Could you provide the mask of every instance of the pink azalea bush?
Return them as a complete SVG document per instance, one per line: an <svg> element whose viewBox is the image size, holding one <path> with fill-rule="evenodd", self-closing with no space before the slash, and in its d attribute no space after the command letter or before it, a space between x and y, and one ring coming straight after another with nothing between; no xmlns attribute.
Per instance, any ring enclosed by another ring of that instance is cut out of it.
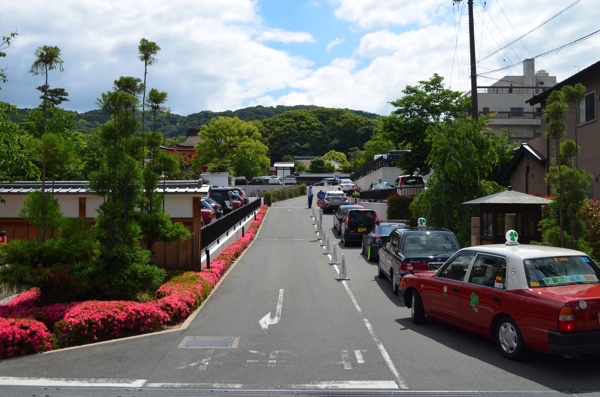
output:
<svg viewBox="0 0 600 397"><path fill-rule="evenodd" d="M244 236L228 247L210 263L210 269L204 269L199 272L187 272L173 278L161 286L156 292L154 301L144 303L124 301L96 301L61 303L40 307L40 289L31 288L5 304L0 305L0 359L40 352L56 348L79 345L157 331L167 326L181 323L202 303L231 265L252 242L267 211L268 206L262 206Z"/></svg>

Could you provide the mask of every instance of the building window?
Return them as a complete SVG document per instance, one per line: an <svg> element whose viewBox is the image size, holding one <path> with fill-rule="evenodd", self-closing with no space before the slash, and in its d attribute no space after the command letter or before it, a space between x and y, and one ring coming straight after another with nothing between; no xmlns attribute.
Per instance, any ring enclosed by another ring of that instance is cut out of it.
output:
<svg viewBox="0 0 600 397"><path fill-rule="evenodd" d="M510 117L523 117L524 113L524 108L522 107L511 107L510 110Z"/></svg>
<svg viewBox="0 0 600 397"><path fill-rule="evenodd" d="M583 100L579 102L579 117L578 124L583 124L595 120L595 92L587 94Z"/></svg>

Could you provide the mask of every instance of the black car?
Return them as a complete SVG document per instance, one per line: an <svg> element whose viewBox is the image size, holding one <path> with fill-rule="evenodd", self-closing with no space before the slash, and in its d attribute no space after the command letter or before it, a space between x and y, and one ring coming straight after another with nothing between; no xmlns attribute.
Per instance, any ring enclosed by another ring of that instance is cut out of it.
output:
<svg viewBox="0 0 600 397"><path fill-rule="evenodd" d="M456 237L452 231L442 228L412 227L403 229L397 228L393 230L385 244L379 249L378 274L380 278L387 278L391 280L393 293L397 294L401 278L409 272L408 267L412 265L413 271L433 270L437 269L453 255L461 247Z"/></svg>
<svg viewBox="0 0 600 397"><path fill-rule="evenodd" d="M265 184L264 179L261 177L254 177L250 182L249 184L252 185L261 185Z"/></svg>
<svg viewBox="0 0 600 397"><path fill-rule="evenodd" d="M341 234L341 225L344 221L346 217L347 212L351 209L358 209L365 208L361 205L352 204L350 205L342 205L338 207L334 214L333 219L333 228L335 229L338 236Z"/></svg>
<svg viewBox="0 0 600 397"><path fill-rule="evenodd" d="M216 201L209 197L204 197L206 198L202 198L206 201L212 206L215 211L216 218L218 219L222 217L223 215L223 213L222 206L217 202Z"/></svg>
<svg viewBox="0 0 600 397"><path fill-rule="evenodd" d="M224 216L234 210L233 203L232 192L231 188L225 187L213 187L210 192L209 197L211 198L221 205Z"/></svg>
<svg viewBox="0 0 600 397"><path fill-rule="evenodd" d="M246 178L244 177L236 177L234 181L234 185L238 186L243 185L248 185L248 182Z"/></svg>
<svg viewBox="0 0 600 397"><path fill-rule="evenodd" d="M377 223L371 232L363 236L362 243L362 253L366 256L368 261L374 261L378 259L378 252L380 247L384 245L392 231L397 228L408 228L408 221L386 221Z"/></svg>
<svg viewBox="0 0 600 397"><path fill-rule="evenodd" d="M342 244L344 247L348 246L350 242L362 242L362 236L371 232L378 220L378 218L375 210L362 208L364 209L353 209L348 211L344 220L341 226L341 233L340 235Z"/></svg>

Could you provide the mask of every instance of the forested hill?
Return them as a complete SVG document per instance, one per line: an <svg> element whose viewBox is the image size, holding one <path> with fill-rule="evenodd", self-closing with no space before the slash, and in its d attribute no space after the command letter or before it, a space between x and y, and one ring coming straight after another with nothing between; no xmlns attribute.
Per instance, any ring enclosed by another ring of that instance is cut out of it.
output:
<svg viewBox="0 0 600 397"><path fill-rule="evenodd" d="M232 111L215 112L209 111L203 111L185 116L169 113L160 114L157 118L156 123L156 130L162 132L165 138L181 137L186 135L188 128L198 128L209 123L212 118L221 116L228 117L236 117L245 121L266 120L290 111L323 109L325 111L329 109L310 105L299 105L297 106L285 106L267 107L261 106L249 107ZM86 112L77 114L78 126L78 130L85 133L90 132L97 124L103 124L110 118L100 110L93 110ZM368 119L375 119L379 115L372 113L348 109L347 111L361 117ZM151 127L153 122L151 113L146 111L146 125Z"/></svg>

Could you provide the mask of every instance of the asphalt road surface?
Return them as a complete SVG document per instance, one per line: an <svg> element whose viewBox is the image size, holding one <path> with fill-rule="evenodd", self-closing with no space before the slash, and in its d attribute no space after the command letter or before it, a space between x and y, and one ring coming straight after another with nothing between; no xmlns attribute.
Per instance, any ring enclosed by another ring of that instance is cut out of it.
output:
<svg viewBox="0 0 600 397"><path fill-rule="evenodd" d="M0 361L0 396L105 396L296 395L376 396L380 395L507 396L600 395L600 378L596 367L598 355L571 360L532 352L524 363L505 360L491 341L436 321L417 326L412 324L409 311L398 297L392 294L390 281L377 278L377 264L369 263L360 253L360 245L343 249L332 228L332 214L323 215L324 234L330 239L329 253L321 243L304 196L275 204L270 208L257 237L202 306L184 326L165 332ZM338 264L331 264L334 246Z"/></svg>

